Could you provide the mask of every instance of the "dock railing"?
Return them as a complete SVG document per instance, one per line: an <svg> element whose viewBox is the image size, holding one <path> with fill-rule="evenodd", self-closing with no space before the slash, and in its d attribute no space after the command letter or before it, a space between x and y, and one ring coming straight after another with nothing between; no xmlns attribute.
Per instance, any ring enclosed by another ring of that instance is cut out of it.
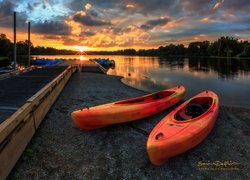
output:
<svg viewBox="0 0 250 180"><path fill-rule="evenodd" d="M71 76L76 70L76 66L70 66L63 71L60 75L55 78L29 99L26 102L26 103L13 114L3 122L0 125L0 179L5 179L15 165L17 161L22 154L26 147L29 142L44 118L62 90L68 81Z"/></svg>

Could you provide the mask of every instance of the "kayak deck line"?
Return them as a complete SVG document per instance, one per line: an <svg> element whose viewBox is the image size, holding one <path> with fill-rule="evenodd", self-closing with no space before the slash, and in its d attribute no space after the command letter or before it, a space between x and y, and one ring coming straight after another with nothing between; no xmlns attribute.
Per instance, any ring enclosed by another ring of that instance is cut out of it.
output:
<svg viewBox="0 0 250 180"><path fill-rule="evenodd" d="M49 110L54 103L71 76L77 69L75 66L68 65L70 66L58 66L39 68L8 78L0 80L0 113L4 113L0 117L0 160L1 164L0 169L0 177L5 179L13 168L29 142ZM6 115L8 119L3 119Z"/></svg>

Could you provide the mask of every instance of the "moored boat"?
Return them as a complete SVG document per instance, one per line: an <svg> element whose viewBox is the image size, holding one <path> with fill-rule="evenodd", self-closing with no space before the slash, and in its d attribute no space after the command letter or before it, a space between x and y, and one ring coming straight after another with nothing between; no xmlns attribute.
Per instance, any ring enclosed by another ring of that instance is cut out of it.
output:
<svg viewBox="0 0 250 180"><path fill-rule="evenodd" d="M149 135L147 143L147 151L151 162L156 165L160 165L164 163L168 159L172 157L180 154L194 147L204 140L208 135L214 126L218 115L219 107L219 98L214 92L210 91L205 91L188 100L178 107L172 111L157 124Z"/></svg>
<svg viewBox="0 0 250 180"><path fill-rule="evenodd" d="M31 63L32 65L43 66L50 66L57 65L63 62L63 60L57 60L43 59L35 59L37 60L32 60Z"/></svg>
<svg viewBox="0 0 250 180"><path fill-rule="evenodd" d="M80 129L85 130L89 130L99 128L113 124L122 123L140 119L150 116L172 106L178 102L183 98L186 89L182 86L178 86L173 88L154 93L140 97L134 98L129 99L97 106L86 108L72 112L71 117L74 122Z"/></svg>
<svg viewBox="0 0 250 180"><path fill-rule="evenodd" d="M89 59L93 61L94 61L99 64L106 69L113 68L115 67L115 61L113 60L109 60L109 58L107 59L99 58L95 58L93 59Z"/></svg>

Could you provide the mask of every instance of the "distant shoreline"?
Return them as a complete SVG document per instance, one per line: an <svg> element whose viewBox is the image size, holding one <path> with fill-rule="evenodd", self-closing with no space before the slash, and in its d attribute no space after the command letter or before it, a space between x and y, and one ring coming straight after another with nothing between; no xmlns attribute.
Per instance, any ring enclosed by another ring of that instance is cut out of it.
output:
<svg viewBox="0 0 250 180"><path fill-rule="evenodd" d="M118 55L110 54L88 54L86 55L81 55L84 56L96 56L100 55L101 57L101 55L110 56L131 56L148 57L155 57L172 58L214 58L231 59L250 59L250 57L228 57L212 56L187 56L189 55L185 56L161 56L145 55L146 56L140 55L120 55L116 54ZM51 54L49 55L30 55L33 56L57 56L61 55L72 56L72 54ZM80 54L79 56L81 56Z"/></svg>
<svg viewBox="0 0 250 180"><path fill-rule="evenodd" d="M235 59L237 60L250 59L250 57L228 57L212 56L181 56L160 56L144 55L146 56L138 55L122 55L106 54L86 54L88 55L77 55L79 56L110 56L132 56L147 57L151 57L168 58L200 58L217 59ZM51 54L45 55L47 54L39 55L35 54L37 55L31 55L32 57L41 56L78 56L76 55L78 54L72 55L74 54ZM8 57L1 57L0 55L0 62L5 61L10 61L10 58ZM24 57L27 55L22 55L22 57Z"/></svg>

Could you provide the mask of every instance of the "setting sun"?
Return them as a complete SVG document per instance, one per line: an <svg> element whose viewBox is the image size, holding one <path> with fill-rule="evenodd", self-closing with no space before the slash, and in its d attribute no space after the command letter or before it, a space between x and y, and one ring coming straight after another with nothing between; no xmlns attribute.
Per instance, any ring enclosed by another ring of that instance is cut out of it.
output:
<svg viewBox="0 0 250 180"><path fill-rule="evenodd" d="M73 47L79 51L79 52L83 52L89 50L91 50L91 48L87 46L75 46Z"/></svg>

